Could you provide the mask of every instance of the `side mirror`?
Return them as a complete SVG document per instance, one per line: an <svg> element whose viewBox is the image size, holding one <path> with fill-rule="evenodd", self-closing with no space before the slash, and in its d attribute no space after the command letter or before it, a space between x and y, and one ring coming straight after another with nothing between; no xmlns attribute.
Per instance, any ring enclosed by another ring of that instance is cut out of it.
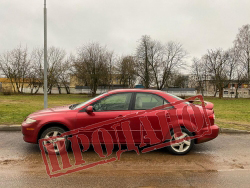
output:
<svg viewBox="0 0 250 188"><path fill-rule="evenodd" d="M86 113L91 114L93 111L93 106L88 106L86 109Z"/></svg>

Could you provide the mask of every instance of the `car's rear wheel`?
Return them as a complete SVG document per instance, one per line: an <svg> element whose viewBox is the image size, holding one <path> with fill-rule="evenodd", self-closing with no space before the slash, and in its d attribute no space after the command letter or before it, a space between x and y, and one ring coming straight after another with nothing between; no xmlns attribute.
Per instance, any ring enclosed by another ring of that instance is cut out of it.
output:
<svg viewBox="0 0 250 188"><path fill-rule="evenodd" d="M184 139L182 142L176 143L169 146L166 148L168 149L170 153L177 155L184 155L190 152L192 148L194 145L194 140L185 140L185 138L190 137L188 136L193 136L191 132L190 132L186 129L183 128L181 129L182 133L183 134L178 137L176 135L172 130L171 135L171 140L169 141L176 141L182 139Z"/></svg>
<svg viewBox="0 0 250 188"><path fill-rule="evenodd" d="M46 154L47 153L59 154L63 152L66 152L69 147L69 142L67 139L67 137L61 137L59 136L65 132L66 132L63 128L54 126L56 127L51 127L44 130L40 138L42 139L48 139L47 141L44 141L43 144ZM47 138L54 137L56 138L50 139ZM46 144L46 148L45 146Z"/></svg>

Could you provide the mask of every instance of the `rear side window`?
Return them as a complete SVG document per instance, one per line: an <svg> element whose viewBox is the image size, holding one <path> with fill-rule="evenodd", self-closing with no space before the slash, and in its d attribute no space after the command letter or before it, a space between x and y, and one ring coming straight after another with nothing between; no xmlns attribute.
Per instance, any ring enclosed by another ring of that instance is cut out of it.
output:
<svg viewBox="0 0 250 188"><path fill-rule="evenodd" d="M152 108L166 104L170 103L161 97L157 95L148 93L136 93L135 105L134 109L137 110L143 110L152 109Z"/></svg>

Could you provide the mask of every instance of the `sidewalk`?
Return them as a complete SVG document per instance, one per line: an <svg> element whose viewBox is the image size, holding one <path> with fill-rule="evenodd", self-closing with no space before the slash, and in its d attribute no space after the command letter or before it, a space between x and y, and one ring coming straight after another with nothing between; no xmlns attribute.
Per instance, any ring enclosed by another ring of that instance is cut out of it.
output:
<svg viewBox="0 0 250 188"><path fill-rule="evenodd" d="M239 130L226 128L220 128L220 133L224 133L237 134L242 133L246 134L250 134L250 131L243 130ZM0 125L0 131L21 131L21 125Z"/></svg>

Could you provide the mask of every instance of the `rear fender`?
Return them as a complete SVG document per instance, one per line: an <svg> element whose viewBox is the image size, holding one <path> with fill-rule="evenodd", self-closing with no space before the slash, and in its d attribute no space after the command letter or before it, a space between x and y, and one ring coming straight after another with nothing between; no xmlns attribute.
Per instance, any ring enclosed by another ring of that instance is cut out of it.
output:
<svg viewBox="0 0 250 188"><path fill-rule="evenodd" d="M189 121L184 121L186 120L182 121L184 120L178 120L180 121L171 122L173 127L173 129L177 126L186 128L188 131L192 133L197 132L196 128L197 129L196 125Z"/></svg>

